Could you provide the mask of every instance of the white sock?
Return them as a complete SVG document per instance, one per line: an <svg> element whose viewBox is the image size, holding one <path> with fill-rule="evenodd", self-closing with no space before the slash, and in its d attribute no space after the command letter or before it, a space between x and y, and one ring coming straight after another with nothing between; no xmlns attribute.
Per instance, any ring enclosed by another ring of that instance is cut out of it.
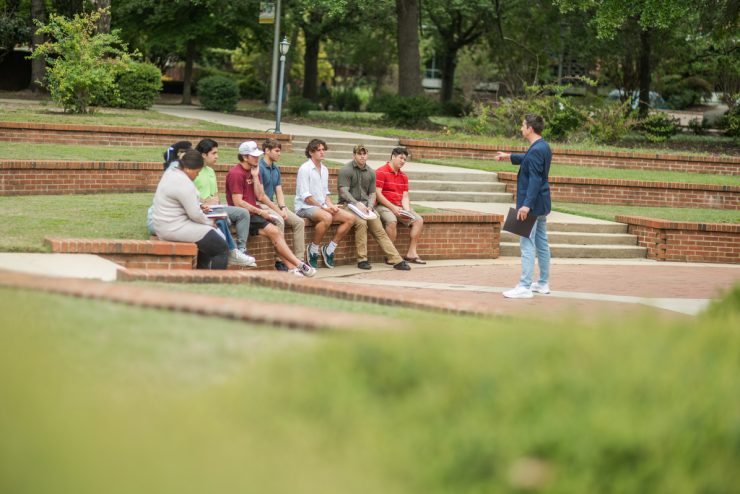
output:
<svg viewBox="0 0 740 494"><path fill-rule="evenodd" d="M318 255L319 251L319 246L312 242L309 246L309 251L311 254Z"/></svg>
<svg viewBox="0 0 740 494"><path fill-rule="evenodd" d="M335 242L331 241L327 246L327 252L329 255L333 254L336 248L337 248L337 244Z"/></svg>

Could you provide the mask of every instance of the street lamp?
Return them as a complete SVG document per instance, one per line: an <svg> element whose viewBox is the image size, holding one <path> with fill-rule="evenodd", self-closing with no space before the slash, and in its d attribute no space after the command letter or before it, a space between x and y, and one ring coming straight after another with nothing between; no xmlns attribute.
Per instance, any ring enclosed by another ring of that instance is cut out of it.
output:
<svg viewBox="0 0 740 494"><path fill-rule="evenodd" d="M276 120L275 133L281 133L280 127L282 107L283 99L284 83L285 60L291 44L288 42L287 37L284 37L283 41L281 41L279 46L280 56L280 68L278 92L278 97L276 115Z"/></svg>

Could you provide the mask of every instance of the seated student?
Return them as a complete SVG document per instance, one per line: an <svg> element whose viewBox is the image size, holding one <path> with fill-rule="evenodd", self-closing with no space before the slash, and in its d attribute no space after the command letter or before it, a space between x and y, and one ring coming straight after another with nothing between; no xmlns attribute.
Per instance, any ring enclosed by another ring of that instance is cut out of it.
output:
<svg viewBox="0 0 740 494"><path fill-rule="evenodd" d="M192 143L188 141L178 141L168 148L163 155L164 160L163 165L163 170L166 171L171 166L177 166L178 161L187 150L192 148ZM147 215L147 228L150 235L155 235L154 229L152 221L152 216L154 207L153 203L148 210Z"/></svg>
<svg viewBox="0 0 740 494"><path fill-rule="evenodd" d="M273 224L270 212L257 206L257 198L261 190L259 183L259 158L263 153L254 141L246 141L239 146L238 157L239 163L228 172L226 179L226 197L229 205L245 208L251 214L250 227L250 235L261 235L269 238L293 275L311 277L317 272L312 267L300 260L292 253L279 229Z"/></svg>
<svg viewBox="0 0 740 494"><path fill-rule="evenodd" d="M228 206L223 209L228 216L228 222L224 220L216 220L216 225L223 231L230 249L229 263L242 266L256 267L255 259L246 253L247 240L249 233L250 217L248 212L243 208ZM215 140L206 138L200 141L196 146L196 150L201 153L204 159L204 166L194 182L202 203L206 212L210 210L209 205L220 204L216 175L212 166L215 166L218 160L218 144ZM236 225L237 239L236 245L229 229L229 222Z"/></svg>
<svg viewBox="0 0 740 494"><path fill-rule="evenodd" d="M223 235L203 213L193 181L203 166L203 159L200 153L192 149L186 151L180 160L179 167L170 167L163 175L156 190L154 200L153 224L156 235L162 240L180 242L194 242L198 246L197 269L226 269L228 261L228 247Z"/></svg>
<svg viewBox="0 0 740 494"><path fill-rule="evenodd" d="M275 139L269 138L264 141L262 148L264 154L259 162L261 184L264 195L258 199L264 209L268 208L276 212L272 217L277 219L276 225L284 236L284 231L286 223L291 227L293 234L293 251L298 259L304 259L305 249L305 221L287 208L281 183L281 173L278 164L281 153L281 143ZM287 267L278 256L275 263L276 270L287 271Z"/></svg>
<svg viewBox="0 0 740 494"><path fill-rule="evenodd" d="M408 176L401 171L407 160L408 152L405 147L395 147L392 152L390 161L376 170L376 191L379 204L376 209L384 225L389 238L395 243L397 232L397 222L410 226L410 240L407 255L403 258L408 262L418 264L426 264L419 256L417 252L417 244L423 229L423 219L411 209L409 197Z"/></svg>
<svg viewBox="0 0 740 494"><path fill-rule="evenodd" d="M340 204L353 207L363 214L372 214L376 199L376 179L375 172L367 164L368 151L366 147L362 145L354 146L353 153L354 159L338 171L338 185L340 200ZM355 219L355 243L358 261L357 268L368 270L372 267L368 260L367 253L367 238L368 230L375 239L386 257L388 263L398 270L410 270L410 266L402 258L384 230L379 216L373 214L372 218L364 219L358 215Z"/></svg>
<svg viewBox="0 0 740 494"><path fill-rule="evenodd" d="M342 238L346 235L353 226L355 221L354 215L338 207L332 203L328 186L328 169L322 163L327 146L322 139L313 139L308 143L305 154L308 159L298 170L296 181L295 211L298 216L310 219L315 225L313 242L306 248L306 256L309 263L315 269L318 265L319 252L323 258L325 266L329 268L334 268L334 252ZM324 235L334 220L341 222L333 238L329 244L319 246Z"/></svg>

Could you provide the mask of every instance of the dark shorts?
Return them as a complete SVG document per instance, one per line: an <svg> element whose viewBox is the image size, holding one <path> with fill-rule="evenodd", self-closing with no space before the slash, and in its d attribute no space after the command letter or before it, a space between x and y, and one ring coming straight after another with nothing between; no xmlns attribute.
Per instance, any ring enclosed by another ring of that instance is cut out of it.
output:
<svg viewBox="0 0 740 494"><path fill-rule="evenodd" d="M252 237L258 235L260 230L273 223L267 222L263 217L256 215L250 217L250 222L249 233Z"/></svg>

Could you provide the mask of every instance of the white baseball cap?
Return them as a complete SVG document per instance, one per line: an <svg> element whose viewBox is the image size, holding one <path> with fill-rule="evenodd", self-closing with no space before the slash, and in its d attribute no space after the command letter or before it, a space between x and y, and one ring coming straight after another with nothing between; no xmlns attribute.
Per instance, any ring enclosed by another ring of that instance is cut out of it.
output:
<svg viewBox="0 0 740 494"><path fill-rule="evenodd" d="M256 157L263 156L264 152L258 148L256 141L246 141L239 146L238 153L243 156L248 155Z"/></svg>

